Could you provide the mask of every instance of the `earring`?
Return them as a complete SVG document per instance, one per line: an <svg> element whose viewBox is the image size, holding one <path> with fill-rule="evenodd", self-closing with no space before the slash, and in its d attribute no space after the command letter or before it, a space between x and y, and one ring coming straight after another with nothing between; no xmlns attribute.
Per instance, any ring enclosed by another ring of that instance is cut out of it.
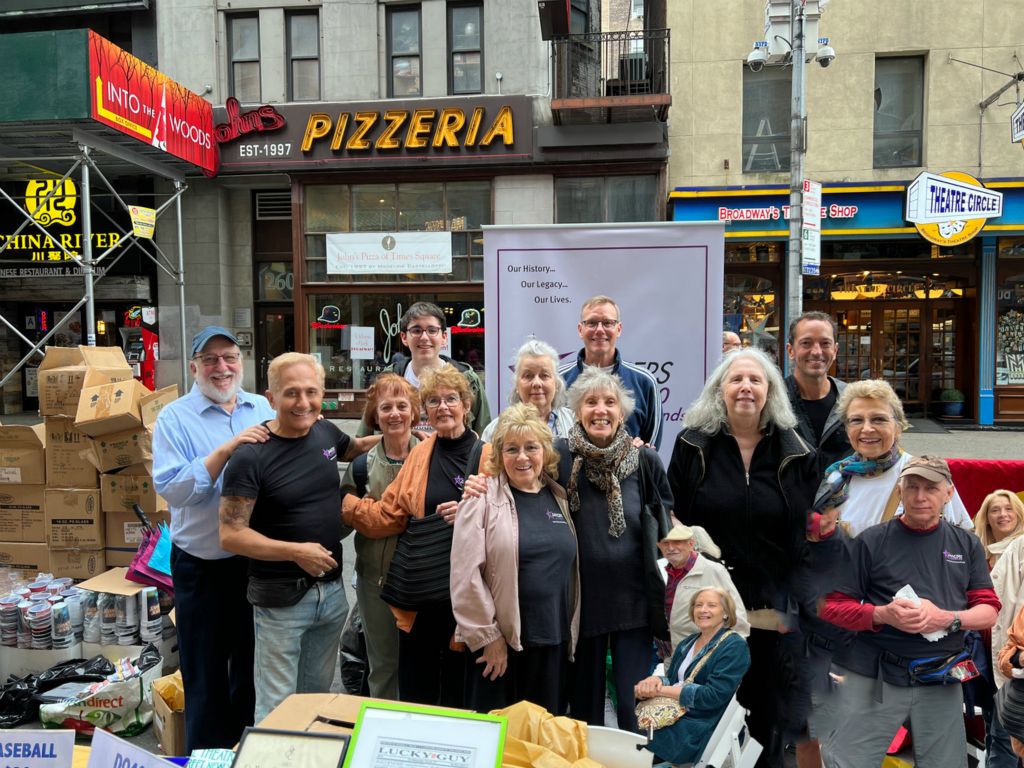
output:
<svg viewBox="0 0 1024 768"><path fill-rule="evenodd" d="M723 621L727 621L729 620L729 616L727 615L723 615Z"/></svg>

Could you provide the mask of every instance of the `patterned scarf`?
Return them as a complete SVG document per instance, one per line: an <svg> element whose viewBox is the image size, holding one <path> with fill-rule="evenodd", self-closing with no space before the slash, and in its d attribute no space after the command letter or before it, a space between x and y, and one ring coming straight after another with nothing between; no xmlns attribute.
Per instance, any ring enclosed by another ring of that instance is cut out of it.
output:
<svg viewBox="0 0 1024 768"><path fill-rule="evenodd" d="M609 447L601 448L592 443L580 424L576 422L567 438L573 458L573 462L567 487L570 512L579 512L581 504L577 486L579 471L582 465L587 479L599 489L606 493L609 519L609 535L619 538L626 529L620 482L638 469L639 450L633 446L632 440L621 423Z"/></svg>
<svg viewBox="0 0 1024 768"><path fill-rule="evenodd" d="M819 512L840 507L849 497L849 483L854 476L873 477L880 475L899 463L903 450L895 443L888 453L876 459L866 459L855 453L851 456L840 460L829 466L816 494L813 509Z"/></svg>

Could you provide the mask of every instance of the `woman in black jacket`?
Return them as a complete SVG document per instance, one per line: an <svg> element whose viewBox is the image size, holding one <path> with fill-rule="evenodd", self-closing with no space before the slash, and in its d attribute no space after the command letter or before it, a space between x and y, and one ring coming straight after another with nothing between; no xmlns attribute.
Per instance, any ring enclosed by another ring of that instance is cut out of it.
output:
<svg viewBox="0 0 1024 768"><path fill-rule="evenodd" d="M772 361L760 350L750 348L730 353L709 377L699 398L689 407L667 473L675 502L675 516L686 524L703 526L720 547L722 555L746 607L752 628L749 643L752 659L751 668L739 690L739 701L750 710L750 733L766 747L759 765L781 766L782 746L802 727L805 714L797 703L807 699L798 678L799 661L787 649L792 643L780 643L780 633L796 630L798 596L791 593L797 570L805 560L807 521L817 483L814 451L794 429L796 423L781 375Z"/></svg>

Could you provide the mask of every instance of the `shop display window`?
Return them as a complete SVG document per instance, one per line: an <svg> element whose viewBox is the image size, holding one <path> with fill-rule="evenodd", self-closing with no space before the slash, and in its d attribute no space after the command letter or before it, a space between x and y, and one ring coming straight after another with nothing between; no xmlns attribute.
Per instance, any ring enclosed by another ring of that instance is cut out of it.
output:
<svg viewBox="0 0 1024 768"><path fill-rule="evenodd" d="M958 299L975 295L965 278L939 273L931 273L896 271L861 270L849 272L833 273L815 277L805 276L803 282L803 298L805 302L838 301L858 301L878 299L899 300L930 299Z"/></svg>
<svg viewBox="0 0 1024 768"><path fill-rule="evenodd" d="M778 241L756 241L754 242L727 243L725 247L725 263L776 263L781 262L786 244Z"/></svg>
<svg viewBox="0 0 1024 768"><path fill-rule="evenodd" d="M779 319L774 280L765 277L743 274L726 274L724 283L723 330L731 330L739 334L744 346L756 346L776 358L779 350Z"/></svg>
<svg viewBox="0 0 1024 768"><path fill-rule="evenodd" d="M482 298L475 292L429 293L411 291L379 293L322 293L308 295L309 349L311 354L318 356L326 370L326 389L364 389L384 367L408 355L400 336L400 319L405 309L418 301L429 301L437 304L445 312L448 329L448 348L442 353L455 360L471 365L483 378L484 358L484 310ZM372 357L352 359L352 337L354 332L359 337L373 336Z"/></svg>
<svg viewBox="0 0 1024 768"><path fill-rule="evenodd" d="M1015 274L1004 269L997 287L996 354L996 371L995 384L1000 385L1024 385L1024 269Z"/></svg>

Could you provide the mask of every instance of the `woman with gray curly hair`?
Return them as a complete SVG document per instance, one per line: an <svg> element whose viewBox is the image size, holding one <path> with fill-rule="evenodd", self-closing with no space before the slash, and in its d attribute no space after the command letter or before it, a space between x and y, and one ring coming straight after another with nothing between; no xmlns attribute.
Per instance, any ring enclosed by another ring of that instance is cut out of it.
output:
<svg viewBox="0 0 1024 768"><path fill-rule="evenodd" d="M803 721L789 722L779 700L796 682L782 678L787 664L780 663L779 628L794 628L793 601L787 587L804 554L806 522L818 481L814 450L799 436L783 379L772 360L757 348L732 351L711 374L697 400L689 407L668 468L668 479L676 504L675 514L683 524L703 526L720 547L752 624L749 642L753 663L739 690L739 701L751 711L750 733L766 747L765 765L780 765L784 731L800 730Z"/></svg>
<svg viewBox="0 0 1024 768"><path fill-rule="evenodd" d="M663 467L657 453L648 447L636 448L624 425L634 407L634 397L617 376L596 367L586 367L567 392L576 420L567 438L555 441L560 458L557 477L565 486L578 539L581 592L580 625L570 702L572 717L603 726L607 652L611 649L613 678L619 694L616 711L619 728L636 732L637 724L632 698L625 694L649 671L655 633L667 637L667 624L664 620L664 590L655 558L650 559L654 582L652 591L644 551L644 518L651 515L645 506L658 503L667 511L672 509L672 499ZM663 626L654 626L659 615Z"/></svg>
<svg viewBox="0 0 1024 768"><path fill-rule="evenodd" d="M548 425L555 437L567 437L575 421L573 411L565 406L565 384L557 370L559 360L557 351L549 344L536 338L529 338L517 351L514 358L513 387L509 396L509 404L526 403L535 406L542 420ZM482 432L481 440L490 443L499 419L494 419Z"/></svg>

